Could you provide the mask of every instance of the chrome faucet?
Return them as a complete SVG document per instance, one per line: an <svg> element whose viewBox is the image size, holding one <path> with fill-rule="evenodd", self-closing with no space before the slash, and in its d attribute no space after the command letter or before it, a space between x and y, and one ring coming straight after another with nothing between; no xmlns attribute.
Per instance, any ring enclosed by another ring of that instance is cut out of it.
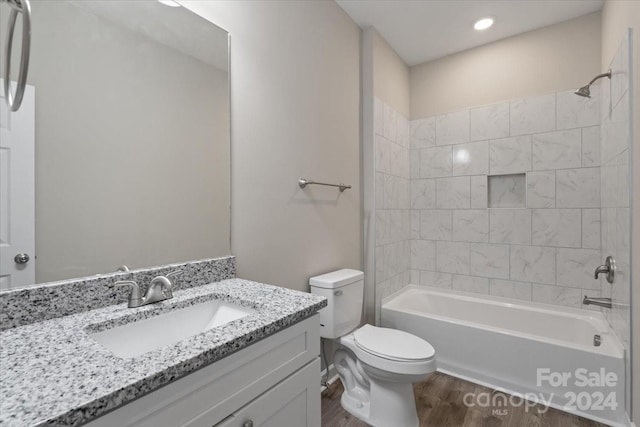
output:
<svg viewBox="0 0 640 427"><path fill-rule="evenodd" d="M182 273L182 270L177 270L164 276L158 276L153 279L150 284L145 295L141 297L140 286L134 281L118 281L113 285L117 287L122 286L127 286L131 288L128 303L128 308L134 308L173 298L173 294L172 292L174 285L172 278Z"/></svg>
<svg viewBox="0 0 640 427"><path fill-rule="evenodd" d="M603 298L589 297L585 295L583 302L584 305L594 305L606 308L612 308L612 299L610 298Z"/></svg>

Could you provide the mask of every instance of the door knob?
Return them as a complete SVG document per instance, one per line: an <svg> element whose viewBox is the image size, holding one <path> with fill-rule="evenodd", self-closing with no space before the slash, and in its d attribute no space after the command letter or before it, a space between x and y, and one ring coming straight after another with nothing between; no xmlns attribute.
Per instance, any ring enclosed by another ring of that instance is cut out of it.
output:
<svg viewBox="0 0 640 427"><path fill-rule="evenodd" d="M30 258L28 254L24 253L18 253L14 258L14 260L16 264L25 264L29 262Z"/></svg>

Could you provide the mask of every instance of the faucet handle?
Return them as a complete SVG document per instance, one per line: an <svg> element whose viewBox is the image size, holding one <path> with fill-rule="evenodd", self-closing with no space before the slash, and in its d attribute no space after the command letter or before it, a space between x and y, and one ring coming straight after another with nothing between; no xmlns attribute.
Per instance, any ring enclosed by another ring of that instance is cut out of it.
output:
<svg viewBox="0 0 640 427"><path fill-rule="evenodd" d="M172 271L174 272L169 273L164 277L166 277L170 279L173 277L178 276L182 274L183 274L183 270L177 269L179 270Z"/></svg>
<svg viewBox="0 0 640 427"><path fill-rule="evenodd" d="M140 300L141 298L140 289L138 285L135 281L117 281L119 282L115 282L113 286L118 287L127 286L131 288L129 299L130 302L134 300Z"/></svg>
<svg viewBox="0 0 640 427"><path fill-rule="evenodd" d="M166 275L165 277L169 279L170 282L172 287L175 286L174 278L182 274L183 272L184 271L179 269L167 274Z"/></svg>

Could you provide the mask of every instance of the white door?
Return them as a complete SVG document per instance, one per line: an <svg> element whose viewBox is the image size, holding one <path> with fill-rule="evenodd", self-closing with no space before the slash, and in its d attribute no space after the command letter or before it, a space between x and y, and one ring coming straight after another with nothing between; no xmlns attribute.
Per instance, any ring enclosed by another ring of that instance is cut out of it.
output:
<svg viewBox="0 0 640 427"><path fill-rule="evenodd" d="M20 109L16 112L10 112L7 107L4 94L0 95L0 290L31 285L35 283L35 221L34 162L35 92L34 86L27 86ZM0 78L0 88L4 82Z"/></svg>

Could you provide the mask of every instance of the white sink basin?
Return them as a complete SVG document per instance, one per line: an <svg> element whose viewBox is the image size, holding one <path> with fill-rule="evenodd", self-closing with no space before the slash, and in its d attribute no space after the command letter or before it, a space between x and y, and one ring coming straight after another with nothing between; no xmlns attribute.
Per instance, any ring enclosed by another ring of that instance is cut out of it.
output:
<svg viewBox="0 0 640 427"><path fill-rule="evenodd" d="M255 313L255 310L231 303L218 300L210 301L179 309L147 319L130 323L100 332L90 333L92 338L118 356L124 358L135 357L159 348L177 343L182 340L192 336Z"/></svg>

